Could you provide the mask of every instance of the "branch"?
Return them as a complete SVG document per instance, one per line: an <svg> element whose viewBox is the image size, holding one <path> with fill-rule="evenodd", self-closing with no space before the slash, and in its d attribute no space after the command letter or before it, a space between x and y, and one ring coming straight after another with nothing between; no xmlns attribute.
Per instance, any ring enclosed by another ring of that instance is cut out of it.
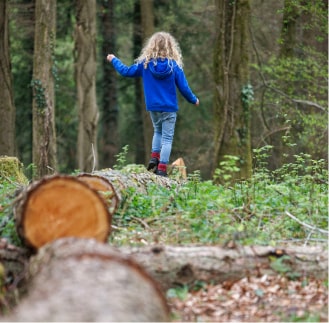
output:
<svg viewBox="0 0 329 323"><path fill-rule="evenodd" d="M304 104L307 105L315 107L323 111L326 111L326 109L320 105L314 102L306 100L301 100L292 98L288 95L282 91L273 87L269 85L268 85L266 81L265 82L263 77L263 83L265 87L270 89L285 97L287 99L291 101L291 102Z"/></svg>
<svg viewBox="0 0 329 323"><path fill-rule="evenodd" d="M322 106L314 102L306 100L303 100L291 99L293 102L311 106L315 107L324 111L327 111L325 110L327 109Z"/></svg>
<svg viewBox="0 0 329 323"><path fill-rule="evenodd" d="M291 218L296 221L303 226L307 228L312 230L317 231L323 234L329 235L329 231L318 228L310 225L301 221L297 218L291 214L287 211L285 213Z"/></svg>
<svg viewBox="0 0 329 323"><path fill-rule="evenodd" d="M262 62L256 46L255 40L254 39L252 29L250 24L249 29L249 30L251 38L251 42L256 56L258 67L259 65L259 74L261 78L262 82L265 87L266 88L270 89L278 93L286 98L291 101L298 104L298 103L306 105L315 107L323 111L324 111L328 110L326 108L314 102L306 100L301 100L292 98L285 93L279 90L268 85L268 81L265 78L262 72Z"/></svg>

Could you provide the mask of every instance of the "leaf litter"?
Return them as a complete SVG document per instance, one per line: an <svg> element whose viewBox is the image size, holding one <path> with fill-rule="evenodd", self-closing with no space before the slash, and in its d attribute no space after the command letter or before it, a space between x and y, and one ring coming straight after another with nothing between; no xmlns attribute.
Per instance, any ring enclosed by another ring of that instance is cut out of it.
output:
<svg viewBox="0 0 329 323"><path fill-rule="evenodd" d="M300 278L292 280L282 275L264 275L260 277L246 277L234 282L225 282L215 285L205 285L200 289L196 291L190 291L186 294L184 299L177 297L168 297L168 300L174 322L288 322L292 321L296 322L328 322L328 289L327 282L313 278Z"/></svg>

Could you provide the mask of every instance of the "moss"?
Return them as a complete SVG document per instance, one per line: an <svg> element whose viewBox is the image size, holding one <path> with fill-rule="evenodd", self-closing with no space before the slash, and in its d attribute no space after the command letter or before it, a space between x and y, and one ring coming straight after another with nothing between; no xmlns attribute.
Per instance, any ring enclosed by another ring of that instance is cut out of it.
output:
<svg viewBox="0 0 329 323"><path fill-rule="evenodd" d="M9 178L14 181L19 183L20 184L28 184L28 180L24 174L23 171L23 165L16 157L0 156L0 182Z"/></svg>

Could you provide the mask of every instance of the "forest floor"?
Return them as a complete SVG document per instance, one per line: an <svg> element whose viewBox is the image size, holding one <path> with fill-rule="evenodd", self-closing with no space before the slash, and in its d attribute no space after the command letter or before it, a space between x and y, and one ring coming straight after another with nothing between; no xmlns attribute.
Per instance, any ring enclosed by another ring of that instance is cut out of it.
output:
<svg viewBox="0 0 329 323"><path fill-rule="evenodd" d="M168 300L174 322L328 322L328 292L327 283L322 280L310 279L308 278L291 280L281 275L273 276L265 275L261 277L247 277L235 282L227 282L217 285L207 285L195 291L182 290L173 297L168 296Z"/></svg>

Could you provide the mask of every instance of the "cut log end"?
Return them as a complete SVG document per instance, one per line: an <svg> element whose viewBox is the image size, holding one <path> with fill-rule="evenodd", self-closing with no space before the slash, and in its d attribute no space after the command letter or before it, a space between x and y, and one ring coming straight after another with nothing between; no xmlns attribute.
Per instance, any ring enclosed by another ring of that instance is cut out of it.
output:
<svg viewBox="0 0 329 323"><path fill-rule="evenodd" d="M108 207L111 214L114 214L118 207L119 203L119 199L111 182L105 178L97 175L85 174L80 174L76 177L80 180L86 183L93 189L97 191L104 199Z"/></svg>
<svg viewBox="0 0 329 323"><path fill-rule="evenodd" d="M18 223L20 234L24 239L26 244L34 248L38 248L47 243L62 237L72 237L93 238L101 242L105 242L110 232L111 220L111 216L103 199L92 189L86 184L74 177L57 175L43 179L26 192L16 217L19 219Z"/></svg>

